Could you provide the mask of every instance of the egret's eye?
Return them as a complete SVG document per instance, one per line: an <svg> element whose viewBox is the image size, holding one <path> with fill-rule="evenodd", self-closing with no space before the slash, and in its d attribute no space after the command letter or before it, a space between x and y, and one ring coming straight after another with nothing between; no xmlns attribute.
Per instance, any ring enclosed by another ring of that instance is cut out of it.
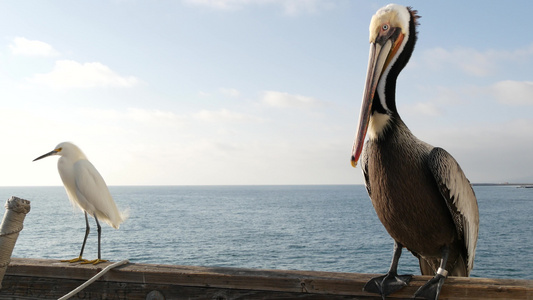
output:
<svg viewBox="0 0 533 300"><path fill-rule="evenodd" d="M382 28L383 31L387 31L389 29L389 25L388 24L384 24L383 23Z"/></svg>
<svg viewBox="0 0 533 300"><path fill-rule="evenodd" d="M60 152L62 150L61 146L60 148L58 148L57 147L56 152Z"/></svg>

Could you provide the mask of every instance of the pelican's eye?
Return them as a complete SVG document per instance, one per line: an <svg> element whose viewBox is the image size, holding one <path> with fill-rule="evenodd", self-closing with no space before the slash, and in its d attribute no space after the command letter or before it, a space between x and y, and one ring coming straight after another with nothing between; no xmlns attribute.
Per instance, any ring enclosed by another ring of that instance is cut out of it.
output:
<svg viewBox="0 0 533 300"><path fill-rule="evenodd" d="M387 31L389 29L389 25L387 24L383 24L382 27L382 31Z"/></svg>

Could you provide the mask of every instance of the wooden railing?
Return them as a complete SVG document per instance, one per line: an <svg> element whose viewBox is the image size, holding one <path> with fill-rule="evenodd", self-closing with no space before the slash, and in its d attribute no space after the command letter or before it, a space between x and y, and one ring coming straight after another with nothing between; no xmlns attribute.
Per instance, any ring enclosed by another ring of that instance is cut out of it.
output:
<svg viewBox="0 0 533 300"><path fill-rule="evenodd" d="M144 264L130 263L113 269L77 294L71 299L215 299L219 300L232 299L382 299L376 295L367 293L362 291L364 284L377 274L336 273L331 272L271 270L212 267ZM56 260L13 258L7 270L0 293L0 299L57 299L74 289L111 263L103 263L96 266L64 263ZM459 278L451 277L446 280L439 299L533 299L533 280L490 279L486 278ZM391 295L389 299L411 299L416 290L431 278L427 276L414 276L409 286Z"/></svg>

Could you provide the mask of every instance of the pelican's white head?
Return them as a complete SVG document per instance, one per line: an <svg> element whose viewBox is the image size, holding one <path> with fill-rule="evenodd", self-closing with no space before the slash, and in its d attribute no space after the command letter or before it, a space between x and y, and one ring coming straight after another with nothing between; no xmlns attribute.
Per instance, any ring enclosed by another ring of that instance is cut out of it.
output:
<svg viewBox="0 0 533 300"><path fill-rule="evenodd" d="M411 15L407 7L395 4L390 4L384 7L383 7L376 12L373 16L369 27L370 37L370 44L375 42L384 24L385 25L389 25L389 27L400 28L402 34L407 35L409 34L408 27L409 29L409 22Z"/></svg>
<svg viewBox="0 0 533 300"><path fill-rule="evenodd" d="M416 39L416 33L415 29L418 17L417 12L407 7L395 4L390 4L377 11L371 20L369 28L369 37L370 45L369 58L358 129L352 152L351 164L355 167L362 151L366 135L368 130L370 139L377 139L382 136L390 122L392 115L396 113L395 94L396 79L399 73L407 63L413 50Z"/></svg>

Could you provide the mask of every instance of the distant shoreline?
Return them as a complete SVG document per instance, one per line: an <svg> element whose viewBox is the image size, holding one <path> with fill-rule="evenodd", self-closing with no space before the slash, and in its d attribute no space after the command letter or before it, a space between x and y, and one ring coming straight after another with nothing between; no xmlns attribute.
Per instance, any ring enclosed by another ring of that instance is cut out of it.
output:
<svg viewBox="0 0 533 300"><path fill-rule="evenodd" d="M533 183L473 183L472 186L510 186L527 187L533 187Z"/></svg>

